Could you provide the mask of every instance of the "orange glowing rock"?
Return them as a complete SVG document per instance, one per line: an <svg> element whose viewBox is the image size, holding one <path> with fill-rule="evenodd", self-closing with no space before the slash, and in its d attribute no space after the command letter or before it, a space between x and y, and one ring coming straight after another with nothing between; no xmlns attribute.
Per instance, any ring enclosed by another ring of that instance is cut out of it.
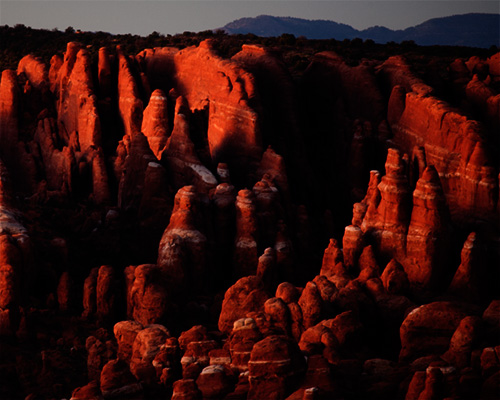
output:
<svg viewBox="0 0 500 400"><path fill-rule="evenodd" d="M19 98L20 94L17 85L17 78L15 72L11 70L3 70L0 85L0 141L2 154L7 153L7 149L12 149L17 144L18 138L18 115L17 111L19 104Z"/></svg>
<svg viewBox="0 0 500 400"><path fill-rule="evenodd" d="M47 89L48 79L48 72L46 66L41 59L37 58L32 55L27 55L21 59L18 65L17 74L24 73L29 81L33 86L35 88L40 90Z"/></svg>
<svg viewBox="0 0 500 400"><path fill-rule="evenodd" d="M209 41L204 41L197 47L190 47L182 50L175 54L174 61L179 93L185 97L191 110L208 110L208 140L210 152L213 162L228 162L244 169L248 162L256 161L260 158L261 148L261 140L258 125L258 115L250 104L256 97L253 76L239 67L236 63L218 58L212 49Z"/></svg>
<svg viewBox="0 0 500 400"><path fill-rule="evenodd" d="M101 142L101 128L100 121L97 110L97 100L93 90L93 84L90 67L90 60L88 52L78 44L72 42L67 44L67 49L64 58L64 62L58 72L55 90L55 94L57 99L58 119L58 126L59 136L68 143L70 135L74 132L77 132L81 151L85 152L89 146L99 146Z"/></svg>
<svg viewBox="0 0 500 400"><path fill-rule="evenodd" d="M174 127L163 151L163 160L168 165L170 174L176 187L181 187L192 183L200 192L207 193L216 187L218 183L212 172L201 163L189 134L189 121L187 116L181 112L185 106L183 97L178 97L176 103L176 113L174 119Z"/></svg>
<svg viewBox="0 0 500 400"><path fill-rule="evenodd" d="M119 112L122 119L125 131L125 135L131 139L141 131L141 127L143 110L143 104L139 97L137 84L131 72L128 59L119 46L117 47L118 61L118 86Z"/></svg>
<svg viewBox="0 0 500 400"><path fill-rule="evenodd" d="M418 181L413 196L413 209L408 230L406 247L407 259L404 267L412 289L417 292L436 287L442 276L448 257L450 222L450 217L446 202L437 171L433 166L428 166Z"/></svg>
<svg viewBox="0 0 500 400"><path fill-rule="evenodd" d="M148 105L144 110L141 131L147 138L151 149L157 158L161 160L161 154L166 144L169 135L168 128L168 121L167 98L163 90L157 89L151 95Z"/></svg>
<svg viewBox="0 0 500 400"><path fill-rule="evenodd" d="M264 290L263 284L260 278L256 276L248 276L240 279L226 291L219 318L218 327L221 332L230 333L233 328L233 323L239 319L245 317L249 312L261 310L265 302L270 297Z"/></svg>

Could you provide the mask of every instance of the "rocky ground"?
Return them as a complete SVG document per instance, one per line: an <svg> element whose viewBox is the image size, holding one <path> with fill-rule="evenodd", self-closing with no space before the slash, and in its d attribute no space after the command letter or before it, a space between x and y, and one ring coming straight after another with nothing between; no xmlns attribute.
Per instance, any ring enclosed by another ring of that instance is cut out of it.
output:
<svg viewBox="0 0 500 400"><path fill-rule="evenodd" d="M5 399L334 399L403 399L408 400L497 399L500 394L500 279L499 188L500 52L484 60L477 56L445 63L437 56L420 59L417 68L403 56L364 60L355 65L330 50L307 56L307 69L291 71L277 49L245 44L232 58L223 58L214 42L208 39L193 47L147 49L134 56L119 48L101 48L95 64L84 45L69 42L64 56L54 55L49 66L32 54L22 58L16 70L3 70L0 85L0 398Z"/></svg>

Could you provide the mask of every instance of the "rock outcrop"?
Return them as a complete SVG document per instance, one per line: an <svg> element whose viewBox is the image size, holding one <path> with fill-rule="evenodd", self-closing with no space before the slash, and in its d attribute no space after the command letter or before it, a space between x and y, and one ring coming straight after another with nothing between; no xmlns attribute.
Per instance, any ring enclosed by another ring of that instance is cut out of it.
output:
<svg viewBox="0 0 500 400"><path fill-rule="evenodd" d="M289 395L296 384L296 380L305 371L305 361L296 344L289 338L285 336L273 336L268 337L257 343L253 347L249 363L249 377L250 389L248 395L248 399L260 399L264 398L273 399L284 399Z"/></svg>
<svg viewBox="0 0 500 400"><path fill-rule="evenodd" d="M163 150L164 158L165 162L168 166L171 177L176 187L181 187L192 183L200 192L207 193L216 187L218 183L213 174L201 163L195 150L195 147L189 135L189 128L188 117L181 112L185 106L183 97L179 96L176 103L176 113L174 119L174 125L172 133L167 142Z"/></svg>
<svg viewBox="0 0 500 400"><path fill-rule="evenodd" d="M120 47L117 48L118 60L118 94L119 102L118 106L120 115L123 122L125 136L127 136L129 140L133 139L135 135L141 132L142 117L143 111L143 103L139 95L139 91L137 82L133 77L128 58L123 52Z"/></svg>
<svg viewBox="0 0 500 400"><path fill-rule="evenodd" d="M261 149L261 140L259 128L258 115L252 105L256 98L254 78L235 63L218 57L213 50L210 41L204 41L197 47L192 47L184 49L175 54L174 61L178 89L180 94L185 97L192 111L201 110L208 113L208 127L207 136L211 158L215 162L226 162L244 171L248 169L247 165L259 160Z"/></svg>
<svg viewBox="0 0 500 400"><path fill-rule="evenodd" d="M57 80L55 84L56 90L55 94L57 99L58 123L58 129L60 138L68 143L71 135L76 132L80 149L83 153L91 146L100 146L102 138L100 120L97 109L97 100L93 88L90 61L88 52L76 43L68 43L63 63L58 72Z"/></svg>
<svg viewBox="0 0 500 400"><path fill-rule="evenodd" d="M448 256L450 229L450 219L448 210L437 172L433 166L429 166L425 170L417 183L413 196L413 208L406 241L406 258L405 270L413 291L417 292L435 288L446 271Z"/></svg>
<svg viewBox="0 0 500 400"><path fill-rule="evenodd" d="M399 151L395 149L389 149L385 166L386 172L379 183L367 199L368 205L361 227L362 231L369 234L376 240L380 252L387 256L394 256L403 257L405 253L405 241L408 228L408 223L410 219L410 192L407 179L405 172L406 167Z"/></svg>
<svg viewBox="0 0 500 400"><path fill-rule="evenodd" d="M498 175L499 56L486 49L461 48L459 59L449 47L443 55L407 43L382 46L366 41L310 41L288 35L262 40L248 35L228 36L219 31L167 36L153 34L140 40L67 30L66 34L93 45L69 43L64 56L55 55L48 66L44 47L18 61L17 70L2 71L0 87L0 398L144 399L148 398L205 399L493 399L497 395L500 370ZM152 48L133 56L125 50L140 44L177 43L181 48ZM0 27L13 37L33 29ZM13 63L7 51L0 61Z"/></svg>
<svg viewBox="0 0 500 400"><path fill-rule="evenodd" d="M227 291L224 298L218 324L219 330L228 334L233 329L233 323L241 318L246 317L248 313L259 310L263 307L265 302L270 296L265 292L263 284L260 278L256 276L248 276L240 279L230 288Z"/></svg>
<svg viewBox="0 0 500 400"><path fill-rule="evenodd" d="M167 98L165 94L162 90L158 89L152 93L148 104L144 111L143 115L141 131L147 138L151 149L157 158L161 160L161 154L166 144L169 134L169 127L167 103Z"/></svg>
<svg viewBox="0 0 500 400"><path fill-rule="evenodd" d="M397 112L389 107L389 115L393 115L391 125L395 142L406 154L412 154L412 149L416 146L424 146L428 166L434 165L440 176L451 213L454 218L487 218L492 216L496 209L498 198L498 184L493 160L485 147L483 127L475 121L454 110L446 103L433 96L428 87L424 91L420 81L407 72L408 67L402 60L399 74L407 81L405 89L406 95L403 105L401 100L391 102L404 111ZM401 92L392 95L402 97Z"/></svg>
<svg viewBox="0 0 500 400"><path fill-rule="evenodd" d="M199 217L198 213L199 201L194 186L185 186L177 192L170 222L164 232L159 245L157 264L165 279L167 290L175 294L183 292L183 296L190 297L199 292L203 288L207 272L205 268L208 256L207 249L207 237L198 229Z"/></svg>

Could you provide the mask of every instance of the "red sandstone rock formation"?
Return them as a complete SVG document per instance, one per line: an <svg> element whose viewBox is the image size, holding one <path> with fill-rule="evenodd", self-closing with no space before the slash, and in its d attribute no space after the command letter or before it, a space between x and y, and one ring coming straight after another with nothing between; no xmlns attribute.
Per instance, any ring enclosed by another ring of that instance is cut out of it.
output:
<svg viewBox="0 0 500 400"><path fill-rule="evenodd" d="M196 380L196 384L204 399L217 399L222 398L234 389L232 381L231 371L220 365L211 365L204 368Z"/></svg>
<svg viewBox="0 0 500 400"><path fill-rule="evenodd" d="M266 319L269 325L271 330L277 332L281 334L290 335L291 333L291 321L289 308L288 308L286 303L282 299L275 297L267 300L264 304L264 312L266 315Z"/></svg>
<svg viewBox="0 0 500 400"><path fill-rule="evenodd" d="M104 398L112 398L122 396L132 396L142 392L142 387L130 372L128 364L120 359L109 361L103 368L100 377L100 389Z"/></svg>
<svg viewBox="0 0 500 400"><path fill-rule="evenodd" d="M248 276L240 279L231 287L227 291L224 298L218 324L220 332L229 333L233 327L233 323L239 319L244 317L250 312L260 310L269 296L264 290L262 282L260 278L256 276Z"/></svg>
<svg viewBox="0 0 500 400"><path fill-rule="evenodd" d="M135 320L145 326L151 324L162 322L166 315L168 304L168 295L167 291L162 283L160 269L155 265L146 264L138 266L135 270L135 278L133 285L130 289L130 297L132 309L132 314Z"/></svg>
<svg viewBox="0 0 500 400"><path fill-rule="evenodd" d="M262 336L257 327L254 320L251 318L242 318L234 321L230 337L229 338L229 347L231 362L231 366L241 372L247 371L252 349L256 343L262 339Z"/></svg>
<svg viewBox="0 0 500 400"><path fill-rule="evenodd" d="M331 238L328 246L325 250L322 262L322 267L319 275L323 275L328 278L335 273L335 268L337 264L343 262L343 254L341 250L337 241Z"/></svg>
<svg viewBox="0 0 500 400"><path fill-rule="evenodd" d="M382 273L381 278L383 284L386 291L391 294L404 294L408 291L409 287L409 282L408 277L403 267L396 261L393 258L387 265Z"/></svg>
<svg viewBox="0 0 500 400"><path fill-rule="evenodd" d="M460 368L464 368L470 364L472 350L478 338L481 321L479 317L465 317L460 323L453 335L450 341L450 346L447 352L443 356L443 358L453 365Z"/></svg>
<svg viewBox="0 0 500 400"><path fill-rule="evenodd" d="M256 216L255 198L251 190L240 190L236 199L236 224L237 230L236 235L234 255L234 263L236 270L236 274L238 277L251 275L255 275L257 271L258 255L258 224Z"/></svg>
<svg viewBox="0 0 500 400"><path fill-rule="evenodd" d="M404 110L398 119L399 111L393 111L390 105L388 112L392 120L391 127L394 134L394 142L410 155L414 146L424 146L428 165L434 165L441 178L444 190L452 215L459 219L465 216L472 218L476 217L489 218L497 207L497 199L498 185L493 161L485 150L482 136L481 127L478 123L451 109L449 105L430 95L428 90L422 91L414 85L406 89L407 93L404 104Z"/></svg>
<svg viewBox="0 0 500 400"><path fill-rule="evenodd" d="M481 284L482 280L481 278L484 274L481 259L481 251L476 233L472 232L468 237L463 247L461 254L461 262L448 289L448 292L455 295L461 299L464 299L474 301L480 300L483 295L484 285Z"/></svg>
<svg viewBox="0 0 500 400"><path fill-rule="evenodd" d="M70 191L72 187L72 174L75 167L75 159L71 151L68 147L63 148L63 152L58 150L54 142L55 130L55 120L47 118L39 121L34 138L40 148L40 153L45 169L45 174L48 186L50 190Z"/></svg>
<svg viewBox="0 0 500 400"><path fill-rule="evenodd" d="M266 173L271 176L282 197L286 201L285 208L289 207L289 179L287 174L293 171L294 181L303 188L308 187L310 183L310 172L305 153L304 139L301 137L299 115L299 101L291 74L279 53L258 45L243 45L241 51L231 58L242 64L246 70L250 71L255 78L255 84L260 94L261 106L258 111L261 118L261 124L263 143L270 145L263 155L257 174L258 179Z"/></svg>
<svg viewBox="0 0 500 400"><path fill-rule="evenodd" d="M298 302L302 312L303 324L305 330L312 326L317 324L320 321L322 308L322 299L316 283L312 282L308 282L304 289L300 298Z"/></svg>
<svg viewBox="0 0 500 400"><path fill-rule="evenodd" d="M1 344L7 355L1 365L0 398L11 381L16 385L4 397L15 397L21 390L51 398L67 397L77 382L92 381L72 392L75 399L128 397L229 399L396 398L493 398L498 390L500 325L494 283L499 274L495 264L498 181L494 141L488 115L498 115L496 57L455 61L450 67L450 87L436 87L457 101L459 113L439 100L402 58L391 58L384 63L367 61L353 67L336 55L323 53L302 73L309 55L284 53L284 59L261 47L246 47L231 60L223 60L212 47L225 41L216 35L214 42L204 42L199 48L146 50L133 58L118 50L118 60L101 48L97 65L82 46L69 43L65 58L52 57L50 70L32 55L21 60L17 73L4 71L0 85L0 158L0 225L0 336L18 336ZM369 168L377 168L388 147L385 175L372 169L366 195L362 196ZM462 116L466 106L486 123L482 127ZM470 230L477 231L466 239L457 271L459 249L454 246ZM352 220L337 241L349 220L350 192L354 201ZM42 351L40 356L29 353L32 339ZM155 89L143 114L141 96L148 96ZM116 323L126 306L129 320ZM111 125L121 116L125 131ZM6 170L12 173L13 188L9 187ZM169 115L175 116L169 140ZM399 352L400 362L389 361ZM272 146L262 153L261 143ZM107 177L113 168L117 179ZM447 294L442 286L451 281ZM235 276L248 275L234 283Z"/></svg>
<svg viewBox="0 0 500 400"><path fill-rule="evenodd" d="M73 132L77 132L78 141L81 151L85 152L89 146L99 146L101 142L101 131L100 120L97 111L97 101L93 89L89 56L86 50L76 43L68 43L63 65L59 68L57 80L55 84L55 94L57 99L58 121L58 126L59 136L67 143Z"/></svg>
<svg viewBox="0 0 500 400"><path fill-rule="evenodd" d="M105 46L99 49L98 68L98 77L100 97L105 100L109 101L112 94L112 76L111 65L112 61L108 50Z"/></svg>
<svg viewBox="0 0 500 400"><path fill-rule="evenodd" d="M129 151L121 172L121 176L118 195L118 206L122 208L138 208L144 191L145 174L149 163L158 161L149 147L146 137L142 133L138 132L133 138L130 143Z"/></svg>
<svg viewBox="0 0 500 400"><path fill-rule="evenodd" d="M173 385L173 391L172 400L201 400L202 398L201 393L197 387L196 382L192 379L184 379L176 381Z"/></svg>
<svg viewBox="0 0 500 400"><path fill-rule="evenodd" d="M259 130L258 116L251 103L256 101L256 96L254 85L254 78L235 63L216 56L212 49L209 41L203 41L198 48L192 47L179 51L172 49L156 49L152 51L146 51L137 56L145 62L149 80L158 82L165 81L160 75L166 70L175 70L174 84L179 94L185 97L191 111L202 110L208 113L208 144L213 162L224 161L239 168L247 169L248 162L256 162L260 157L261 140Z"/></svg>
<svg viewBox="0 0 500 400"><path fill-rule="evenodd" d="M50 85L50 91L54 94L59 86L58 77L59 79L59 71L62 66L64 62L64 58L57 54L51 57L50 64L49 73L48 77Z"/></svg>
<svg viewBox="0 0 500 400"><path fill-rule="evenodd" d="M83 294L83 317L89 317L95 315L96 311L97 303L96 291L97 287L97 280L99 269L94 267L90 272L89 276L85 279L84 283Z"/></svg>
<svg viewBox="0 0 500 400"><path fill-rule="evenodd" d="M100 267L98 274L96 285L96 303L97 305L96 314L99 320L108 320L116 318L117 306L117 281L113 267L106 265Z"/></svg>
<svg viewBox="0 0 500 400"><path fill-rule="evenodd" d="M19 307L23 299L33 288L34 281L33 270L33 250L28 231L20 220L20 214L14 207L11 192L10 178L4 164L0 161L0 278L0 335L11 335L15 333L20 322Z"/></svg>
<svg viewBox="0 0 500 400"><path fill-rule="evenodd" d="M190 138L189 131L188 117L181 112L186 106L182 97L178 97L176 103L176 113L174 119L174 127L163 151L163 157L169 168L169 172L176 187L180 187L193 183L200 192L207 193L217 186L217 181L211 172L200 162L193 143Z"/></svg>
<svg viewBox="0 0 500 400"><path fill-rule="evenodd" d="M151 325L138 332L133 344L130 365L130 370L137 379L142 381L151 382L155 380L156 375L153 363L154 358L160 350L162 345L165 344L166 340L170 335L167 329L161 325Z"/></svg>
<svg viewBox="0 0 500 400"><path fill-rule="evenodd" d="M157 263L165 278L168 291L189 296L201 292L207 272L205 268L207 261L207 237L197 228L199 217L197 208L198 204L197 194L193 186L187 186L182 188L177 192L170 222L163 234L159 246Z"/></svg>
<svg viewBox="0 0 500 400"><path fill-rule="evenodd" d="M0 85L0 140L2 156L5 157L9 149L12 150L18 142L18 116L19 98L20 94L17 85L17 78L15 72L11 70L3 70Z"/></svg>
<svg viewBox="0 0 500 400"><path fill-rule="evenodd" d="M463 318L476 314L478 312L471 307L459 303L449 302L436 302L418 307L408 314L400 328L401 346L400 359L413 359L431 354L444 353L448 348L452 336L459 325Z"/></svg>
<svg viewBox="0 0 500 400"><path fill-rule="evenodd" d="M24 73L26 77L35 88L40 88L47 85L48 79L48 72L45 65L41 59L34 56L30 54L26 56L21 59L18 65L17 73L18 75Z"/></svg>
<svg viewBox="0 0 500 400"><path fill-rule="evenodd" d="M174 56L178 92L185 97L191 110L208 110L208 141L212 160L216 162L224 161L243 169L250 162L260 159L261 141L258 124L258 116L250 104L256 99L253 76L242 69L236 64L216 56L212 49L209 41L203 41L198 48L191 47L180 51Z"/></svg>
<svg viewBox="0 0 500 400"><path fill-rule="evenodd" d="M296 378L300 376L305 370L305 361L296 344L293 340L285 336L272 335L267 337L254 345L249 363L249 377L250 389L248 395L248 399L284 399L292 390L296 384Z"/></svg>
<svg viewBox="0 0 500 400"><path fill-rule="evenodd" d="M267 173L268 178L275 184L284 200L287 207L289 206L288 202L290 201L289 196L290 196L289 189L288 178L286 173L286 169L283 157L278 154L269 146L264 153L257 172L257 176L263 176Z"/></svg>
<svg viewBox="0 0 500 400"><path fill-rule="evenodd" d="M118 61L118 86L119 112L123 122L125 134L131 141L141 130L142 117L143 109L143 104L139 97L137 82L135 80L132 74L127 56L124 54L120 47L117 47Z"/></svg>
<svg viewBox="0 0 500 400"><path fill-rule="evenodd" d="M391 255L404 256L405 244L405 237L407 232L410 210L410 202L408 182L405 173L405 166L399 152L395 149L389 149L385 166L386 174L373 192L368 202L368 208L361 227L364 233L369 233L376 240L379 250L382 254Z"/></svg>
<svg viewBox="0 0 500 400"><path fill-rule="evenodd" d="M436 287L444 272L448 256L450 228L450 219L449 214L437 171L433 166L428 166L418 181L413 196L413 208L406 241L406 258L405 268L412 290L416 292L423 291Z"/></svg>
<svg viewBox="0 0 500 400"><path fill-rule="evenodd" d="M116 340L118 345L117 356L120 359L129 362L132 355L132 347L134 342L137 335L144 327L138 322L134 321L121 321L114 325L113 329Z"/></svg>
<svg viewBox="0 0 500 400"><path fill-rule="evenodd" d="M338 340L332 332L331 330L321 323L320 323L305 330L302 334L299 342L299 346L302 351L309 356L318 354L322 355L330 364L334 364L339 357L338 353L339 351L339 344Z"/></svg>
<svg viewBox="0 0 500 400"><path fill-rule="evenodd" d="M144 111L143 115L141 131L147 138L151 149L157 158L161 160L161 154L166 144L169 135L168 128L168 122L167 97L162 90L157 89L152 93L148 104Z"/></svg>

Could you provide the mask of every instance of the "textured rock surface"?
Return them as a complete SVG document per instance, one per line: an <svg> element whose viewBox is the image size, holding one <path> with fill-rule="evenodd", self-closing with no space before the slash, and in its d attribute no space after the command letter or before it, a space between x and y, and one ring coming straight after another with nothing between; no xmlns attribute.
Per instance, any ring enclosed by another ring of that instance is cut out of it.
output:
<svg viewBox="0 0 500 400"><path fill-rule="evenodd" d="M130 364L130 370L137 379L146 381L146 382L155 380L155 369L153 365L153 361L156 355L160 351L161 346L165 344L166 340L170 335L167 329L161 325L151 325L138 332L133 343Z"/></svg>
<svg viewBox="0 0 500 400"><path fill-rule="evenodd" d="M180 92L186 99L191 110L208 110L209 118L207 136L211 158L217 162L226 162L245 168L246 163L259 159L261 138L258 126L258 115L250 104L256 96L254 85L254 78L236 64L218 57L212 49L210 41L203 41L198 48L192 47L179 51L174 57L176 72L175 79L179 82Z"/></svg>
<svg viewBox="0 0 500 400"><path fill-rule="evenodd" d="M166 162L169 167L170 173L176 186L181 187L188 184L194 184L199 190L207 193L217 185L217 180L210 171L200 162L193 143L189 134L189 121L187 116L182 113L182 109L187 107L183 98L179 96L176 103L176 113L174 119L174 125L172 133L168 140L164 149Z"/></svg>
<svg viewBox="0 0 500 400"><path fill-rule="evenodd" d="M445 302L434 302L415 309L406 317L400 329L401 342L402 346L400 358L404 359L413 358L413 359L430 354L439 350L446 351L450 343L450 340L455 330L459 325L462 319L477 312L478 311L459 303Z"/></svg>
<svg viewBox="0 0 500 400"><path fill-rule="evenodd" d="M197 293L202 287L207 276L205 268L207 257L206 244L207 240L205 235L197 229L197 221L199 217L197 213L198 201L196 192L193 186L187 186L182 188L177 192L170 222L164 232L159 245L157 265L165 277L167 288L174 293L179 293L183 290L185 295Z"/></svg>
<svg viewBox="0 0 500 400"><path fill-rule="evenodd" d="M235 321L246 316L250 312L260 310L269 296L265 291L263 284L260 278L256 276L248 276L240 279L230 288L227 291L224 298L218 324L219 330L228 334L231 330Z"/></svg>
<svg viewBox="0 0 500 400"><path fill-rule="evenodd" d="M493 49L442 49L443 54L407 43L382 45L359 41L315 41L287 36L265 38L209 32L167 36L152 34L146 38L114 37L102 33L74 32L86 44L68 43L65 54L50 59L26 55L13 70L2 71L0 88L0 398L163 399L493 399L498 392L500 364L498 184L498 128L500 77ZM139 44L176 43L180 48L151 48L134 55L126 53ZM18 35L24 27L0 29ZM0 58L12 65L7 51Z"/></svg>
<svg viewBox="0 0 500 400"><path fill-rule="evenodd" d="M481 128L476 121L470 120L462 114L451 109L448 104L429 94L429 92L415 90L418 85L412 86L407 83L404 110L399 118L394 118L391 126L394 134L396 143L401 146L403 151L411 154L412 148L417 145L424 147L428 164L434 165L443 181L443 188L452 213L457 217L476 217L491 216L497 206L498 181L495 176L492 160L485 149L484 141L482 137ZM417 78L410 78L408 73L403 73L412 84L419 83ZM394 112L389 107L389 113Z"/></svg>
<svg viewBox="0 0 500 400"><path fill-rule="evenodd" d="M234 263L237 270L237 276L242 276L255 275L257 271L258 255L258 225L256 215L255 198L253 194L250 190L241 190L236 198L236 224L237 228L235 244L234 259Z"/></svg>
<svg viewBox="0 0 500 400"><path fill-rule="evenodd" d="M296 344L290 338L283 336L269 336L254 345L249 363L249 378L250 388L248 396L249 399L260 399L264 398L273 399L284 399L292 390L296 383L295 379L303 373L305 368L305 361Z"/></svg>
<svg viewBox="0 0 500 400"><path fill-rule="evenodd" d="M17 84L17 77L14 71L10 70L3 70L0 85L0 133L0 140L2 150L2 154L5 158L8 149L13 149L18 140L18 106L20 93Z"/></svg>
<svg viewBox="0 0 500 400"><path fill-rule="evenodd" d="M405 238L408 227L408 222L410 218L410 193L407 180L405 173L405 166L399 151L395 149L389 149L385 166L386 174L382 178L368 201L368 208L361 227L363 231L371 233L378 242L379 251L388 255L404 256Z"/></svg>
<svg viewBox="0 0 500 400"><path fill-rule="evenodd" d="M437 286L447 266L450 226L449 214L437 172L434 167L428 166L417 183L413 196L413 208L406 241L406 249L407 261L405 270L412 288L416 292L427 290Z"/></svg>
<svg viewBox="0 0 500 400"><path fill-rule="evenodd" d="M139 97L138 89L138 85L131 72L128 56L123 53L120 48L117 49L118 57L118 82L119 112L123 122L125 134L131 140L135 135L141 131L141 127L143 108L143 104Z"/></svg>
<svg viewBox="0 0 500 400"><path fill-rule="evenodd" d="M101 131L100 120L98 115L96 97L93 91L93 87L90 62L89 56L86 50L76 43L68 43L64 58L64 62L59 70L56 86L57 90L58 125L60 136L68 143L70 135L77 131L78 140L82 152L85 152L89 146L95 146L100 144L101 140Z"/></svg>
<svg viewBox="0 0 500 400"><path fill-rule="evenodd" d="M166 144L169 135L168 128L168 122L167 97L163 91L156 89L151 95L148 105L144 110L141 131L147 138L151 149L157 158L161 160L161 154Z"/></svg>

